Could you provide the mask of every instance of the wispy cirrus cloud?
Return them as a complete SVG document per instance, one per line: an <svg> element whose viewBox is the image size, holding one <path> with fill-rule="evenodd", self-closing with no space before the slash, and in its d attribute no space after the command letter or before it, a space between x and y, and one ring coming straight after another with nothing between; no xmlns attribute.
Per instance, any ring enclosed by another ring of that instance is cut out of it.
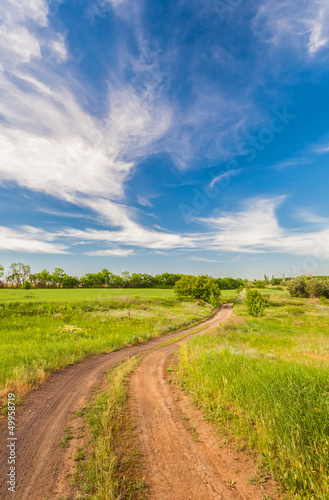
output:
<svg viewBox="0 0 329 500"><path fill-rule="evenodd" d="M322 225L320 229L311 231L288 229L281 226L276 212L285 200L285 196L272 198L252 199L245 202L242 211L223 212L201 221L214 231L208 241L207 248L230 252L261 253L273 252L278 253L288 253L298 255L321 255L328 256L327 246L329 241L329 222L325 219L321 219L313 214L302 214L304 222L316 221Z"/></svg>
<svg viewBox="0 0 329 500"><path fill-rule="evenodd" d="M55 254L62 254L69 253L66 245L61 242L59 242L57 236L46 231L36 228L30 226L26 226L16 229L0 226L0 250L8 250L18 252L36 253Z"/></svg>
<svg viewBox="0 0 329 500"><path fill-rule="evenodd" d="M306 52L311 56L316 55L322 48L329 48L329 3L325 0L306 0L302 2L296 2L293 0L279 0L275 2L268 0L262 0L256 16L254 20L254 31L267 42L274 46L286 49L287 45L293 48L302 55Z"/></svg>
<svg viewBox="0 0 329 500"><path fill-rule="evenodd" d="M27 1L6 0L7 9L0 29L4 31L0 44L0 87L2 97L0 104L0 147L2 154L0 169L0 184L13 183L33 191L38 191L83 207L91 208L98 217L102 206L107 200L114 216L101 218L106 225L117 225L132 226L143 235L143 240L147 239L148 231L130 220L131 211L122 208L119 202L125 195L125 183L138 160L154 151L154 145L170 127L172 113L170 107L152 85L137 89L130 83L119 81L108 89L108 102L107 111L101 120L86 111L76 97L75 90L80 87L73 77L67 79L67 73L60 70L60 65L68 58L63 33L55 33L49 27L47 3L43 0ZM49 47L56 52L56 60L52 70L46 63ZM13 40L7 37L7 31L22 38ZM39 28L48 27L48 35L40 34ZM150 240L155 241L155 231L150 231ZM34 61L29 66L24 63Z"/></svg>
<svg viewBox="0 0 329 500"><path fill-rule="evenodd" d="M107 257L126 257L133 254L133 250L117 249L108 249L106 250L100 250L96 251L86 252L86 255L92 256Z"/></svg>

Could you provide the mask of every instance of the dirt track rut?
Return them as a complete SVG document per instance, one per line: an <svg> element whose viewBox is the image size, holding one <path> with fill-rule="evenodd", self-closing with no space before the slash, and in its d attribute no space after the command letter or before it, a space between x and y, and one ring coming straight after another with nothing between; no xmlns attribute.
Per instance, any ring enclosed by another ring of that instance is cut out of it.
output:
<svg viewBox="0 0 329 500"><path fill-rule="evenodd" d="M256 474L256 463L250 456L228 447L219 442L219 437L214 427L204 420L202 413L193 407L184 393L168 382L167 364L177 347L188 340L189 336L182 340L155 350L147 354L130 379L130 409L136 420L138 446L142 455L142 464L146 482L149 486L149 500L208 500L212 499L231 500L260 500L264 498L265 493L270 493L273 499L273 483L258 485L248 484L248 480ZM213 325L225 320L231 315L231 307L224 306L216 315L205 332Z"/></svg>

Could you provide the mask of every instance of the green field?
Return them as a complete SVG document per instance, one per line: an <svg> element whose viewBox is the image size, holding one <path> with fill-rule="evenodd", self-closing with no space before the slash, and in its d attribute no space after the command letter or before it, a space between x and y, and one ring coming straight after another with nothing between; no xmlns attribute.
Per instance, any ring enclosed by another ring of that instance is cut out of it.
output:
<svg viewBox="0 0 329 500"><path fill-rule="evenodd" d="M270 302L264 317L255 319L247 316L243 304L234 307L235 315L213 334L197 337L181 348L179 355L179 376L184 387L211 420L239 446L244 446L257 451L262 469L258 481L268 468L288 493L288 498L305 499L329 499L329 493L329 327L329 302L309 299L292 299L287 297L285 292L271 293ZM261 291L266 294L268 290Z"/></svg>
<svg viewBox="0 0 329 500"><path fill-rule="evenodd" d="M94 300L118 297L123 296L131 297L138 296L143 297L170 298L174 298L174 293L172 289L132 289L92 288L88 289L84 288L66 289L57 289L53 288L45 289L33 289L29 290L13 289L0 289L0 302L17 301L23 302L38 301L50 301L54 302L69 301Z"/></svg>
<svg viewBox="0 0 329 500"><path fill-rule="evenodd" d="M104 353L147 340L184 327L210 316L213 310L210 305L187 302L180 302L175 299L172 290L138 289L78 289L68 290L56 289L34 290L21 290L1 289L0 297L0 395L4 396L8 391L15 391L21 395L45 380L51 372L82 360L89 355Z"/></svg>

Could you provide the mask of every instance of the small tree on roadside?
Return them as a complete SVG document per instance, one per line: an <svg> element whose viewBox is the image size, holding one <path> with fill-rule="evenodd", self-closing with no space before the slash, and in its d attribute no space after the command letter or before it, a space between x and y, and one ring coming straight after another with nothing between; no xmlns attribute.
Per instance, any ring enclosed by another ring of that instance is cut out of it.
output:
<svg viewBox="0 0 329 500"><path fill-rule="evenodd" d="M218 286L213 279L208 276L204 275L197 276L190 275L186 275L176 282L174 290L179 299L190 298L197 300L203 300L208 303L209 303L215 307L219 307L220 301L221 292Z"/></svg>
<svg viewBox="0 0 329 500"><path fill-rule="evenodd" d="M252 289L248 289L246 295L245 299L245 303L248 314L258 317L264 315L264 311L266 302L258 290Z"/></svg>

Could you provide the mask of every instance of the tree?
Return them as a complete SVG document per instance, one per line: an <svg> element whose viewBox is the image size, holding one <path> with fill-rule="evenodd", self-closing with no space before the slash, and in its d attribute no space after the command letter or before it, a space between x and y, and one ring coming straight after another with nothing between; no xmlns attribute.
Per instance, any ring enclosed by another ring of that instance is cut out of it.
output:
<svg viewBox="0 0 329 500"><path fill-rule="evenodd" d="M190 275L186 275L181 278L175 285L174 290L178 298L192 298L198 300L203 300L209 303L215 307L218 307L220 304L220 298L221 292L215 280L205 275L196 276Z"/></svg>
<svg viewBox="0 0 329 500"><path fill-rule="evenodd" d="M288 282L287 288L291 296L304 298L309 296L309 295L306 289L306 280L303 278L299 277L292 280Z"/></svg>
<svg viewBox="0 0 329 500"><path fill-rule="evenodd" d="M79 279L76 277L69 276L68 274L64 274L62 278L62 287L65 288L75 288L79 283Z"/></svg>
<svg viewBox="0 0 329 500"><path fill-rule="evenodd" d="M8 281L19 286L24 282L22 281L28 280L30 275L30 266L22 263L13 263L10 265L9 272L8 278L7 276Z"/></svg>
<svg viewBox="0 0 329 500"><path fill-rule="evenodd" d="M51 280L54 285L59 286L61 285L63 277L65 273L63 269L59 268L55 268L53 273L51 276Z"/></svg>
<svg viewBox="0 0 329 500"><path fill-rule="evenodd" d="M125 288L129 287L131 276L130 278L130 274L129 271L123 271L121 274L121 275L123 282Z"/></svg>
<svg viewBox="0 0 329 500"><path fill-rule="evenodd" d="M29 281L25 280L24 279L23 285L22 283L21 289L23 289L27 290L31 289L31 283Z"/></svg>
<svg viewBox="0 0 329 500"><path fill-rule="evenodd" d="M113 285L114 280L114 276L112 272L111 272L106 269L104 269L100 272L102 272L104 277L104 281L107 286L112 287Z"/></svg>
<svg viewBox="0 0 329 500"><path fill-rule="evenodd" d="M245 299L245 303L248 314L252 315L253 316L263 316L264 314L265 304L266 302L258 290L252 289L248 289L246 295Z"/></svg>
<svg viewBox="0 0 329 500"><path fill-rule="evenodd" d="M33 280L38 288L45 288L47 285L52 283L52 276L48 270L44 269L39 273L32 275L31 280L33 279Z"/></svg>
<svg viewBox="0 0 329 500"><path fill-rule="evenodd" d="M2 278L4 275L4 268L1 264L0 267L0 282L1 286L3 286L2 279Z"/></svg>

